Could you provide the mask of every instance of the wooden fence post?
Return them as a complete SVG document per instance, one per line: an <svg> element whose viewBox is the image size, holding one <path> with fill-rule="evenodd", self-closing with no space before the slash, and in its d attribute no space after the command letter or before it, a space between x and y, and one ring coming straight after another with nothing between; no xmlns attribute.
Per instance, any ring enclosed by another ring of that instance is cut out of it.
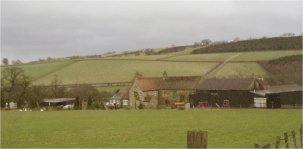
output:
<svg viewBox="0 0 303 149"><path fill-rule="evenodd" d="M207 131L202 131L199 133L202 133L202 139L201 137L202 141L202 148L206 149L207 147Z"/></svg>
<svg viewBox="0 0 303 149"><path fill-rule="evenodd" d="M291 132L292 133L292 137L294 142L294 148L298 148L297 147L296 139L295 132L293 129Z"/></svg>
<svg viewBox="0 0 303 149"><path fill-rule="evenodd" d="M285 145L286 149L288 149L289 148L288 137L287 131L286 133L285 131L284 136Z"/></svg>
<svg viewBox="0 0 303 149"><path fill-rule="evenodd" d="M195 132L193 131L188 131L187 134L187 148L190 148L188 149L193 148L194 148L194 140Z"/></svg>
<svg viewBox="0 0 303 149"><path fill-rule="evenodd" d="M187 134L187 148L199 148L206 149L207 147L207 131L188 131Z"/></svg>
<svg viewBox="0 0 303 149"><path fill-rule="evenodd" d="M275 148L278 149L280 147L280 143L281 137L279 136L276 137L276 141Z"/></svg>

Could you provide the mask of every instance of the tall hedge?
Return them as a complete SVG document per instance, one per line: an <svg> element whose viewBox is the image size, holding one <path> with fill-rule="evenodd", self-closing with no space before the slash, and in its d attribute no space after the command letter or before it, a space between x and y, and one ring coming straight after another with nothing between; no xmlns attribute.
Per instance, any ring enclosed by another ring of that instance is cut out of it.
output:
<svg viewBox="0 0 303 149"><path fill-rule="evenodd" d="M221 52L239 52L248 51L277 50L297 50L302 49L302 36L297 36L293 37L280 37L268 38L249 40L242 41L227 43L225 43L217 45L211 45L207 47L200 48L193 51L192 50L192 54L208 53Z"/></svg>

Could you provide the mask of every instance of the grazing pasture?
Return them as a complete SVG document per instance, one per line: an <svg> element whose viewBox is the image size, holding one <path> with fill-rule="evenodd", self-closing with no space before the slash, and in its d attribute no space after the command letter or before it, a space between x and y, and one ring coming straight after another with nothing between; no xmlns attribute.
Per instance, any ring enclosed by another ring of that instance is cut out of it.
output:
<svg viewBox="0 0 303 149"><path fill-rule="evenodd" d="M234 58L229 61L234 62L238 62L255 61L259 61L270 60L286 56L301 54L303 52L300 50L286 50L282 51L263 51L243 52L236 52L216 53L210 53L200 54L184 55L168 58L165 60L182 61L202 61L200 62L207 61L215 61L213 62L223 61L235 55L239 54L239 56L235 56Z"/></svg>
<svg viewBox="0 0 303 149"><path fill-rule="evenodd" d="M64 68L74 63L74 61L64 61L60 62L50 62L44 63L32 64L28 64L16 65L14 66L19 67L23 69L26 75L30 77L31 80L35 80L47 75L54 72ZM8 66L1 66L1 68L2 70L6 68Z"/></svg>
<svg viewBox="0 0 303 149"><path fill-rule="evenodd" d="M215 63L186 62L174 62L152 61L147 61L125 60L88 60L86 61L81 61L77 62L70 66L60 70L52 73L35 81L34 80L34 84L48 84L52 79L55 74L58 75L59 79L63 80L63 83L69 84L72 83L89 83L112 82L116 82L131 81L136 71L141 72L144 76L157 77L162 76L163 72L166 70L169 76L186 76L203 75L214 66L217 64Z"/></svg>
<svg viewBox="0 0 303 149"><path fill-rule="evenodd" d="M1 142L3 148L25 148L29 147L42 148L56 148L60 147L69 148L98 148L102 147L107 148L132 148L137 147L142 148L146 147L155 148L186 148L186 132L189 130L208 130L208 147L213 148L252 148L255 143L270 143L274 147L275 137L293 129L298 130L302 120L302 110L296 109L277 109L273 110L267 109L203 109L186 111L174 110L111 110L107 111L103 110L69 111L22 112L14 111L1 111Z"/></svg>
<svg viewBox="0 0 303 149"><path fill-rule="evenodd" d="M267 76L267 71L262 68L259 64L252 62L248 62L250 63L228 63L224 64L224 66L214 74L214 76L219 77L249 77L258 76L262 77Z"/></svg>
<svg viewBox="0 0 303 149"><path fill-rule="evenodd" d="M232 61L264 61L271 60L287 56L302 54L302 50L286 50L284 51L265 51L259 52L261 51L247 52L242 52L241 55L238 56L231 60Z"/></svg>
<svg viewBox="0 0 303 149"><path fill-rule="evenodd" d="M257 63L253 63L259 61L270 60L286 56L301 54L302 50L267 51L243 52L212 53L200 54L189 54L194 48L187 47L184 51L166 54L145 56L147 55L131 56L109 57L94 59L74 60L58 62L48 62L36 64L30 64L16 65L16 66L24 69L26 75L28 75L33 82L34 85L41 84L49 84L53 78L54 75L58 75L59 79L63 81L63 84L99 83L132 81L135 72L137 71L148 77L158 77L162 75L163 71L167 71L169 76L188 76L203 75L214 68L218 63L227 60L228 61L214 73L216 77L230 77L234 76L241 77L247 77L253 74L259 76L267 76L268 72ZM8 66L2 66L1 69L2 69Z"/></svg>

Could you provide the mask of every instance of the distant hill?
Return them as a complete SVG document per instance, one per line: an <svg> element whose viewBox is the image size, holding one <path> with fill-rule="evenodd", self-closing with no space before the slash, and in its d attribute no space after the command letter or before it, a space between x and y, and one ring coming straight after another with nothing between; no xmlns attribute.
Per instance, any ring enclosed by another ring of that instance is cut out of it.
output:
<svg viewBox="0 0 303 149"><path fill-rule="evenodd" d="M157 52L156 54L164 54L177 52L184 51L185 50L187 46L175 46L177 47L172 47L166 48Z"/></svg>
<svg viewBox="0 0 303 149"><path fill-rule="evenodd" d="M259 62L260 65L266 70L270 73L270 74L267 79L268 84L289 84L291 83L302 84L302 54L298 55L287 56L272 60L268 61Z"/></svg>
<svg viewBox="0 0 303 149"><path fill-rule="evenodd" d="M280 50L295 50L302 49L302 36L296 36L294 37L279 37L269 38L257 39L241 41L236 42L224 43L216 45L210 45L206 47L199 48L192 51L192 54L207 53L228 52L240 52L251 51Z"/></svg>
<svg viewBox="0 0 303 149"><path fill-rule="evenodd" d="M204 76L213 70L212 75L219 78L239 77L242 78L255 76L265 78L269 84L273 84L294 83L301 84L302 74L302 50L298 50L302 48L302 37L280 37L264 39L259 39L235 42L217 45L205 46L197 46L189 45L170 47L166 47L155 49L149 49L117 53L113 52L104 56L94 55L96 56L77 56L65 58L56 58L40 61L33 63L20 64L16 65L1 66L1 70L13 66L22 68L29 77L34 85L50 84L55 74L65 84L81 84L118 82L127 82L132 81L134 74L138 72L147 77L160 77L165 70L169 76L195 76L199 75ZM99 87L98 90L105 90L109 91L123 88L123 86L117 87ZM198 51L207 54L191 54Z"/></svg>

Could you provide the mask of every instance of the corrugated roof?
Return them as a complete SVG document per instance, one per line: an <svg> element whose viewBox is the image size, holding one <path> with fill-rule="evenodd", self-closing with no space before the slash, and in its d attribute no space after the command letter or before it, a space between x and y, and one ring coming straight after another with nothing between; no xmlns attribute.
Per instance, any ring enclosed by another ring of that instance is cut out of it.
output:
<svg viewBox="0 0 303 149"><path fill-rule="evenodd" d="M253 89L255 80L254 78L219 78L221 79L215 78L211 78L213 79L206 79L202 82L197 85L196 88L196 89L201 90L248 90Z"/></svg>
<svg viewBox="0 0 303 149"><path fill-rule="evenodd" d="M128 100L129 98L129 88L124 88L126 89L120 89L115 95L114 94L112 98L115 99L124 99Z"/></svg>
<svg viewBox="0 0 303 149"><path fill-rule="evenodd" d="M288 84L286 85L280 85L274 86L270 86L263 90L256 91L252 91L252 93L259 95L264 96L267 94L283 93L286 92L302 91L303 91L302 86L300 86L296 84Z"/></svg>
<svg viewBox="0 0 303 149"><path fill-rule="evenodd" d="M63 102L75 100L75 98L56 98L52 99L43 99L43 101L41 102L54 103Z"/></svg>

